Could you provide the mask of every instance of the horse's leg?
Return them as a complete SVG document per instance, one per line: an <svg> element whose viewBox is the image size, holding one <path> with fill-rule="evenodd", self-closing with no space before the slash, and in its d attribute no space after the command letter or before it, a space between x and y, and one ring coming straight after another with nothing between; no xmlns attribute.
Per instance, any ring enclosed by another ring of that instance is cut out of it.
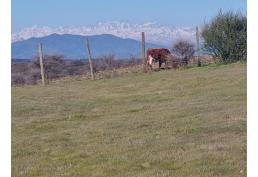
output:
<svg viewBox="0 0 258 177"><path fill-rule="evenodd" d="M152 63L151 65L148 61L146 65L148 67L146 67L148 71L150 69L152 72Z"/></svg>
<svg viewBox="0 0 258 177"><path fill-rule="evenodd" d="M150 64L146 65L149 67L147 67L149 71L150 69L152 72L152 65Z"/></svg>
<svg viewBox="0 0 258 177"><path fill-rule="evenodd" d="M153 70L152 66L154 61L154 59L150 54L149 59L149 64L151 71Z"/></svg>

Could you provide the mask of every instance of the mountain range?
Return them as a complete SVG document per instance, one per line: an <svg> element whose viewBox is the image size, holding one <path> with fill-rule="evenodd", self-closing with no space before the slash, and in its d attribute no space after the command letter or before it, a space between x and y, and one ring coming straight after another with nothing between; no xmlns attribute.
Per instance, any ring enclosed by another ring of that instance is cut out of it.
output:
<svg viewBox="0 0 258 177"><path fill-rule="evenodd" d="M52 34L47 36L41 37L34 37L21 41L13 42L11 46L12 59L31 59L37 55L37 48L39 43L42 43L43 49L44 54L53 55L63 55L67 59L83 59L87 58L86 43L86 38L88 38L90 42L91 51L92 51L93 58L97 58L106 55L114 54L116 58L123 59L131 57L139 58L141 49L141 42L134 39L125 38L126 39L115 36L110 34L106 34L87 36L68 34ZM146 43L146 48L159 48L164 47L161 45Z"/></svg>
<svg viewBox="0 0 258 177"><path fill-rule="evenodd" d="M195 27L176 27L169 25L161 25L157 23L153 22L147 22L139 24L135 23L131 23L122 21L112 21L110 22L100 22L94 25L82 26L60 26L56 27L42 26L37 26L37 25L23 29L19 31L12 33L12 42L22 41L34 37L42 37L50 35L55 33L58 34L69 34L87 36L91 35L110 34L123 38L129 38L137 40L141 40L141 32L145 32L146 37L146 41L152 43L170 47L173 43L179 39L186 39L191 41L195 41Z"/></svg>

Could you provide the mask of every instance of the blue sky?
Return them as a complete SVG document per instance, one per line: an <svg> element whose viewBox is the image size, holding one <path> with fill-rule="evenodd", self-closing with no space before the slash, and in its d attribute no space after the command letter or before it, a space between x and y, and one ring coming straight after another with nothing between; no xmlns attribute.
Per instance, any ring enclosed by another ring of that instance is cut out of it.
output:
<svg viewBox="0 0 258 177"><path fill-rule="evenodd" d="M191 26L200 25L208 21L212 17L216 15L220 8L224 11L231 10L240 11L245 15L247 10L246 0L12 0L12 32L16 32L26 27L30 27L34 25L59 26L76 26L93 25L98 22L113 21L128 21L134 23L141 23L149 21L165 25L182 26Z"/></svg>

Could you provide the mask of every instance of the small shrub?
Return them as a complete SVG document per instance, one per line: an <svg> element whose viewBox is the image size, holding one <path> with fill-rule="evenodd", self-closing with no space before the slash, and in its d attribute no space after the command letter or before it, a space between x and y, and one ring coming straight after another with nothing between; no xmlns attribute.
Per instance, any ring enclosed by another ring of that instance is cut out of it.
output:
<svg viewBox="0 0 258 177"><path fill-rule="evenodd" d="M11 84L14 85L23 85L27 82L26 81L23 74L17 73L15 73L11 75L12 79L11 77Z"/></svg>
<svg viewBox="0 0 258 177"><path fill-rule="evenodd" d="M66 71L64 67L65 65L64 57L61 55L54 55L50 56L45 54L43 62L44 66L45 73L46 77L46 79L52 79L60 77L67 75L67 69ZM39 58L37 57L36 56L33 63L35 67L40 68Z"/></svg>
<svg viewBox="0 0 258 177"><path fill-rule="evenodd" d="M185 40L181 40L179 41L173 45L172 50L172 51L180 61L181 65L185 66L189 63L188 62L193 55L195 51L194 50L194 44L191 43Z"/></svg>

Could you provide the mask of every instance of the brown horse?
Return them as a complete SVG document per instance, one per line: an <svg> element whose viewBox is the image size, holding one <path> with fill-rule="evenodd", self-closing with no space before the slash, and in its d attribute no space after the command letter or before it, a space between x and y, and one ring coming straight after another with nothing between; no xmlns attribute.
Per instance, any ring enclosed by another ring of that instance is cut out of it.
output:
<svg viewBox="0 0 258 177"><path fill-rule="evenodd" d="M163 62L164 64L165 62L166 68L168 67L167 64L168 58L171 54L169 50L165 48L161 48L153 49L155 48L151 48L147 50L147 64L152 70L152 67L153 63L158 61L159 63L159 70Z"/></svg>

